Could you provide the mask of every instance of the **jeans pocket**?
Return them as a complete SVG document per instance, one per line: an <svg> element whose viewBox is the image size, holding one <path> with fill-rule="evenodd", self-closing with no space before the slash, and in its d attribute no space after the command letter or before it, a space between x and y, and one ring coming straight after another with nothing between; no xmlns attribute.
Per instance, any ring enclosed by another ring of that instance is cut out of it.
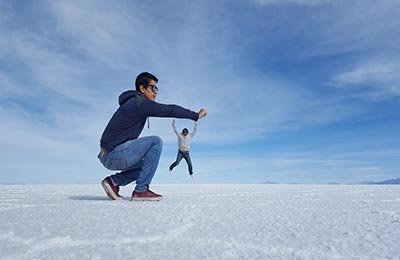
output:
<svg viewBox="0 0 400 260"><path fill-rule="evenodd" d="M105 167L110 170L124 170L126 169L128 164L127 165L127 160L123 158L118 158L109 156L111 157L107 158L103 161L102 162Z"/></svg>

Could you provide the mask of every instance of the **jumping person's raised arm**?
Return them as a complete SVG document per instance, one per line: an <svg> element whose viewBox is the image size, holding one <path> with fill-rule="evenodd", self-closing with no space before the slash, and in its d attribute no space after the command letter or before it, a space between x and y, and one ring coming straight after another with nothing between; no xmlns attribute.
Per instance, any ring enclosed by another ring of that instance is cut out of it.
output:
<svg viewBox="0 0 400 260"><path fill-rule="evenodd" d="M175 121L175 119L173 119L172 122L172 126L173 130L178 137L179 135L179 134L176 128Z"/></svg>
<svg viewBox="0 0 400 260"><path fill-rule="evenodd" d="M196 120L195 125L193 130L190 134L191 138L192 137L197 133L197 129L198 123Z"/></svg>

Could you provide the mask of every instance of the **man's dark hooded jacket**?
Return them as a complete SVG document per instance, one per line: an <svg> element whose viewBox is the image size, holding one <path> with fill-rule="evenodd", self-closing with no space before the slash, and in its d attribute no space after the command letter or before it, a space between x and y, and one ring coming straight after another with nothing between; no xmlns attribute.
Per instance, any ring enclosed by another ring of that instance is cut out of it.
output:
<svg viewBox="0 0 400 260"><path fill-rule="evenodd" d="M137 91L130 90L123 93L119 96L119 107L110 120L104 131L100 142L100 146L110 153L116 146L130 140L138 138L144 127L147 117L160 117L183 118L191 119L197 122L199 114L195 112L176 105L171 105L161 104L151 100L144 98L143 94Z"/></svg>

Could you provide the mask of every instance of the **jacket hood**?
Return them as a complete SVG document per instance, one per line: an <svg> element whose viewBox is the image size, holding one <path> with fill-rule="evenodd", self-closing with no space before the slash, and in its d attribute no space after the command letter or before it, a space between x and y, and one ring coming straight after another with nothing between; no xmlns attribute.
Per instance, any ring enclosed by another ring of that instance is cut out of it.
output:
<svg viewBox="0 0 400 260"><path fill-rule="evenodd" d="M131 98L135 97L136 96L143 96L142 94L134 90L130 90L123 92L119 97L119 105L122 105L123 104Z"/></svg>

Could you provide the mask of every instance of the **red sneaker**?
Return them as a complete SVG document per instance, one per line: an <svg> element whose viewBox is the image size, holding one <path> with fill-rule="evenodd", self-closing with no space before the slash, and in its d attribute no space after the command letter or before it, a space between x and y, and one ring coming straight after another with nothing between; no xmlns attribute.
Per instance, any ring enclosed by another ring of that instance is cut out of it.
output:
<svg viewBox="0 0 400 260"><path fill-rule="evenodd" d="M115 200L122 200L122 196L119 195L119 186L115 186L112 181L110 177L106 177L101 183L103 187L103 188L110 199Z"/></svg>
<svg viewBox="0 0 400 260"><path fill-rule="evenodd" d="M158 194L157 194L153 192L149 189L148 189L144 192L137 192L133 191L132 196L132 201L158 201L162 199L163 198L162 195Z"/></svg>

